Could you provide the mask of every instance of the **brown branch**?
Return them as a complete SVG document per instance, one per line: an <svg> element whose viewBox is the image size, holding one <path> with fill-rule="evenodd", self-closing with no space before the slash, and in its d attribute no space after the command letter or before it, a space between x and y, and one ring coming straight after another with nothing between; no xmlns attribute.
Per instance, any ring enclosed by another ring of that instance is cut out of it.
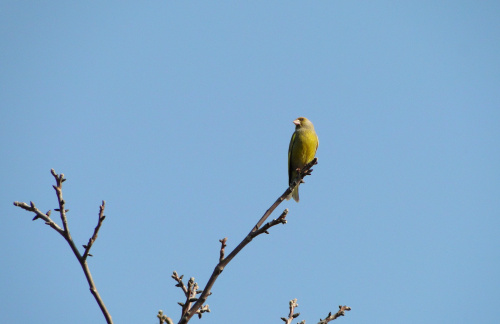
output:
<svg viewBox="0 0 500 324"><path fill-rule="evenodd" d="M207 304L205 305L204 305L196 311L196 315L197 314L199 319L203 318L202 317L202 314L206 312L210 312L209 305Z"/></svg>
<svg viewBox="0 0 500 324"><path fill-rule="evenodd" d="M51 169L51 173L54 177L56 181L56 186L53 186L56 192L59 208L53 209L59 212L63 225L63 229L50 218L50 211L45 214L38 209L32 201L29 205L23 202L14 202L14 205L36 214L36 216L32 220L41 219L48 225L58 232L64 238L71 248L75 256L78 260L86 277L91 292L99 306L108 324L113 323L111 316L100 296L94 282L86 260L90 250L97 237L98 232L105 217L103 214L104 210L105 202L103 201L100 207L99 218L98 223L91 238L86 246L84 246L85 250L83 256L81 255L72 238L70 233L66 214L69 210L65 208L65 202L62 193L62 183L65 181L64 174L57 174L54 169Z"/></svg>
<svg viewBox="0 0 500 324"><path fill-rule="evenodd" d="M311 167L317 163L317 158L314 158L313 160L301 169L293 183L273 204L265 213L249 233L231 253L227 257L223 258L221 253L220 259L200 296L195 303L187 312L183 314L178 324L186 324L196 313L201 317L202 307L211 293L211 290L218 277L227 265L247 244L251 242L253 238L263 233L266 233L269 228L278 224L285 224L286 222L285 217L289 210L285 210L278 219L271 221L261 228L262 225L277 207L293 190L297 186L302 182L304 177L311 174L312 170Z"/></svg>
<svg viewBox="0 0 500 324"><path fill-rule="evenodd" d="M320 318L320 322L317 323L319 324L325 324L336 319L341 316L343 316L345 315L345 311L349 311L352 309L348 306L345 306L339 305L339 310L337 313L333 314L330 312L326 318L322 320Z"/></svg>
<svg viewBox="0 0 500 324"><path fill-rule="evenodd" d="M87 256L92 256L89 252L96 239L97 239L98 233L103 222L105 218L104 213L105 205L105 201L102 201L100 208L98 219L98 223L91 238L89 240L88 244L82 246L86 249L83 255L83 260L86 260Z"/></svg>
<svg viewBox="0 0 500 324"><path fill-rule="evenodd" d="M258 229L281 202L286 199L287 196L294 190L296 186L303 182L304 177L311 174L313 170L312 167L318 163L318 159L314 158L311 162L306 165L301 169L296 178L289 187L275 202L264 214L257 224L255 226L253 230L254 231Z"/></svg>
<svg viewBox="0 0 500 324"><path fill-rule="evenodd" d="M290 309L289 313L288 318L283 317L281 318L285 323L286 324L291 324L293 320L293 319L297 318L300 314L301 313L294 313L295 308L298 307L297 299L292 299L294 300L290 300L289 305L289 309ZM305 321L300 322L303 323L305 323Z"/></svg>
<svg viewBox="0 0 500 324"><path fill-rule="evenodd" d="M69 210L65 210L65 202L62 196L62 184L65 180L63 172L59 175L56 173L54 169L51 169L51 173L54 177L56 181L57 186L53 186L56 192L58 200L59 208L55 209L55 211L59 211L65 232L69 233L67 221L66 214Z"/></svg>
<svg viewBox="0 0 500 324"><path fill-rule="evenodd" d="M65 237L64 230L57 225L53 220L49 218L50 214L50 211L45 214L44 214L39 210L36 208L33 202L30 202L30 205L25 204L27 203L21 202L17 202L18 201L14 202L15 207L16 206L31 212L35 213L37 215L32 219L34 220L39 219L39 218L45 221L45 224L50 226L51 227L64 237Z"/></svg>
<svg viewBox="0 0 500 324"><path fill-rule="evenodd" d="M255 231L250 234L252 238L253 238L263 233L268 234L269 234L268 229L276 225L281 224L285 224L287 223L286 219L285 219L288 213L288 209L285 209L282 213L277 219L273 219L273 220L267 223L259 229Z"/></svg>
<svg viewBox="0 0 500 324"><path fill-rule="evenodd" d="M183 303L178 301L178 304L182 307L181 318L188 311L191 306L192 302L197 301L196 295L202 292L198 288L198 284L194 281L194 277L190 277L187 288L182 281L183 275L179 277L176 271L174 271L171 277L177 282L176 286L181 288L187 300Z"/></svg>
<svg viewBox="0 0 500 324"><path fill-rule="evenodd" d="M164 315L162 310L159 310L157 316L159 319L159 324L163 324L165 323L170 324L174 324L171 318L170 318L165 315Z"/></svg>
<svg viewBox="0 0 500 324"><path fill-rule="evenodd" d="M195 281L194 277L191 277L188 282L188 286L187 288L188 292L186 296L186 299L185 308L183 308L183 315L191 308L191 304L197 300L196 295L196 293L198 289L198 285Z"/></svg>
<svg viewBox="0 0 500 324"><path fill-rule="evenodd" d="M224 259L225 249L226 245L227 247L226 241L227 243L227 237L218 241L221 243L220 255L219 262L223 260Z"/></svg>
<svg viewBox="0 0 500 324"><path fill-rule="evenodd" d="M195 297L203 291L198 289L199 288L198 284L193 280L195 280L192 276L188 282L187 288L182 281L183 275L179 277L176 271L174 271L171 277L178 283L174 286L181 288L186 298L186 302L182 303L183 302L177 302L182 308L181 319L191 307L192 303L197 301L199 299ZM202 317L202 313L206 312L210 312L209 305L205 305L196 311L196 315L197 313L200 319Z"/></svg>
<svg viewBox="0 0 500 324"><path fill-rule="evenodd" d="M333 314L330 312L327 317L323 320L320 319L320 323L319 321L318 324L327 324L327 323L336 319L341 316L345 316L345 311L350 311L351 309L350 307L346 306L339 306L339 310L337 313ZM293 319L297 318L300 314L301 313L294 313L295 308L298 307L297 299L290 300L289 307L290 310L289 313L288 318L282 317L281 318L285 323L286 324L291 324L293 320ZM305 324L305 320L304 320L297 324Z"/></svg>
<svg viewBox="0 0 500 324"><path fill-rule="evenodd" d="M174 286L179 287L183 290L183 291L186 297L188 296L188 291L182 280L183 276L182 274L180 277L179 277L176 271L173 271L173 275L171 277L178 283Z"/></svg>

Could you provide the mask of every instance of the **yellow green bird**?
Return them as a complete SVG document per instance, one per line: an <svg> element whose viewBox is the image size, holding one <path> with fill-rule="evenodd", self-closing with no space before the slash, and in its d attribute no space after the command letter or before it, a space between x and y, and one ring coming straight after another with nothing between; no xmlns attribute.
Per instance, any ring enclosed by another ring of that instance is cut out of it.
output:
<svg viewBox="0 0 500 324"><path fill-rule="evenodd" d="M288 164L289 184L290 186L298 175L297 170L302 168L314 159L319 143L314 127L311 121L304 117L300 117L293 121L296 126L290 142L288 154ZM292 196L296 202L299 202L299 193L298 191L299 185L293 191L286 199L289 200Z"/></svg>

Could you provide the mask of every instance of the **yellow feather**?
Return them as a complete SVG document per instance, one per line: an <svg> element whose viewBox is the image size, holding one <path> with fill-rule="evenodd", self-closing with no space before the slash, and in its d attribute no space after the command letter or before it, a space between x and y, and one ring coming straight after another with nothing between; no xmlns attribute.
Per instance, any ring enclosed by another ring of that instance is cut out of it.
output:
<svg viewBox="0 0 500 324"><path fill-rule="evenodd" d="M292 135L289 147L288 158L289 186L293 183L298 174L296 170L302 168L314 159L319 143L313 124L305 117L300 117L293 121L296 126L295 132ZM293 197L296 202L299 202L298 186L296 186L292 193L286 198L288 200Z"/></svg>

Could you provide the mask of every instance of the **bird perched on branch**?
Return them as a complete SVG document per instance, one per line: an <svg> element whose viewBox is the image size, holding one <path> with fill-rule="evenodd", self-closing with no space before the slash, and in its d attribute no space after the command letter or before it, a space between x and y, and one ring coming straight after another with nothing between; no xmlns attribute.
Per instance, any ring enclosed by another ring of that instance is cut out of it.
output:
<svg viewBox="0 0 500 324"><path fill-rule="evenodd" d="M290 142L288 154L288 163L289 185L294 181L298 174L297 169L300 169L313 160L315 156L319 142L313 125L311 121L304 117L300 117L293 121L296 126ZM298 190L299 186L296 186L292 193L286 198L288 200L293 197L296 202L299 202L299 195Z"/></svg>

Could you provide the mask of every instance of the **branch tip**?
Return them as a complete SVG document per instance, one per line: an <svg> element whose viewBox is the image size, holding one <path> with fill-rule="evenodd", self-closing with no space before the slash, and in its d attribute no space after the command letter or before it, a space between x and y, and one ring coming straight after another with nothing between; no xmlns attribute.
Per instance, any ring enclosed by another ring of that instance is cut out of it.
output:
<svg viewBox="0 0 500 324"><path fill-rule="evenodd" d="M58 175L53 168L51 172L56 181L57 186L52 184L52 186L56 192L59 208L53 210L60 213L63 224L63 228L50 218L51 210L50 210L45 214L35 207L34 201L30 201L30 205L25 203L16 201L14 205L36 214L33 220L40 218L45 221L45 224L48 225L59 233L69 245L80 264L87 279L89 286L89 290L94 297L102 312L108 324L112 324L113 322L111 316L99 294L92 278L86 259L87 256L92 256L89 252L91 246L96 237L97 232L94 233L93 240L86 245L84 245L85 253L82 257L73 239L70 234L65 213L69 211L69 209L64 209L65 202L62 197L62 183L66 180L63 174Z"/></svg>
<svg viewBox="0 0 500 324"><path fill-rule="evenodd" d="M185 305L179 324L187 324L194 315L198 314L200 318L204 310L209 312L208 305L203 305L207 299L211 294L211 290L218 277L223 271L226 265L249 243L257 236L263 233L269 234L268 229L278 224L286 224L286 217L288 210L287 208L279 217L263 225L279 204L281 204L285 199L306 175L310 175L312 170L309 171L313 165L317 164L317 158L314 158L312 161L299 170L297 178L293 180L292 184L285 191L266 211L257 223L237 246L224 258L224 254L226 245L226 238L218 241L221 243L220 256L219 261L197 301L192 307ZM297 317L299 313L290 312L290 324L293 318ZM174 273L172 278L178 282L179 286L181 286L180 278ZM187 288L182 287L188 298L189 292L185 292ZM305 321L300 322L305 324Z"/></svg>

